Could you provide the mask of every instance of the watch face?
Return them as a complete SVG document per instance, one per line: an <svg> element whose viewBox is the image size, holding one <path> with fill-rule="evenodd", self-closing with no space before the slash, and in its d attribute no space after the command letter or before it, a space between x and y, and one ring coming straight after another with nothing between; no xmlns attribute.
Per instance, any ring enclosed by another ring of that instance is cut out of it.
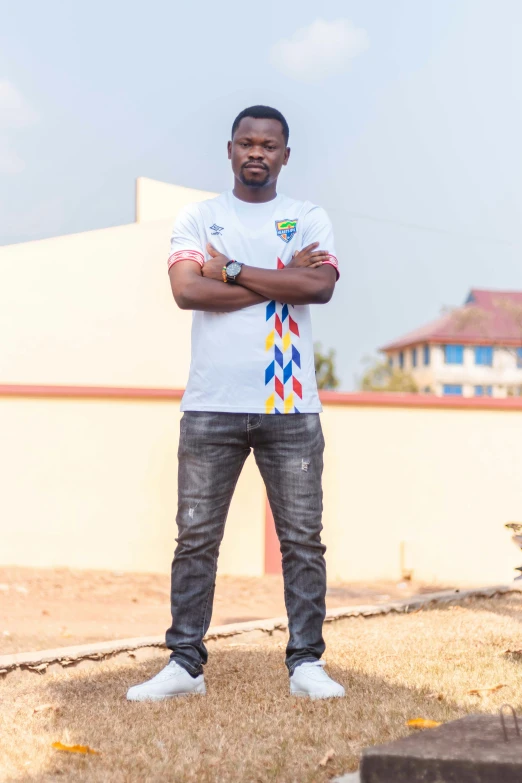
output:
<svg viewBox="0 0 522 783"><path fill-rule="evenodd" d="M227 266L227 273L229 277L233 277L237 275L240 271L241 270L241 266L239 263L235 262Z"/></svg>

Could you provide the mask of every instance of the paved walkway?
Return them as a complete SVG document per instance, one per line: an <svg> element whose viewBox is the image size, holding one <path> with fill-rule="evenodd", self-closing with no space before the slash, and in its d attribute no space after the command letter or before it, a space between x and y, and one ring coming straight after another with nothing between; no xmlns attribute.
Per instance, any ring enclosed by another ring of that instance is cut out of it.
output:
<svg viewBox="0 0 522 783"><path fill-rule="evenodd" d="M170 623L169 574L130 573L64 569L31 569L12 567L0 567L0 654L4 654L123 638L163 634ZM266 576L258 578L218 576L212 626L285 615L283 584L281 576ZM327 608L359 604L377 604L409 597L414 594L442 589L438 586L377 582L347 584L333 583L328 586Z"/></svg>

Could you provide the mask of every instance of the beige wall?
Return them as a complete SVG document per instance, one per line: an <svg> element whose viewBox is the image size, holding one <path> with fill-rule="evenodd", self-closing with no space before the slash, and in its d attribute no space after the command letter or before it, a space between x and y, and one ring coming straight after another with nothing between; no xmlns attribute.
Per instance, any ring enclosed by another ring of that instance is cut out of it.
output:
<svg viewBox="0 0 522 783"><path fill-rule="evenodd" d="M348 406L326 406L323 421L327 445L325 477L325 541L329 547L327 556L330 578L359 579L380 577L395 578L399 575L401 541L405 543L407 565L414 569L414 576L426 580L468 583L505 582L514 577L513 568L522 564L522 553L517 551L503 525L510 520L522 520L522 411Z"/></svg>
<svg viewBox="0 0 522 783"><path fill-rule="evenodd" d="M325 406L323 421L327 440L324 531L330 577L346 579L398 578L401 542L405 544L407 563L419 579L458 582L504 582L521 561L502 524L522 517L522 411L459 410L347 404ZM165 571L174 550L179 403L171 401L2 397L0 391L0 477L0 559L1 563ZM190 355L190 314L177 309L172 300L166 270L172 219L182 204L211 194L140 179L138 224L0 248L2 283L0 287L0 384L144 387L184 387ZM222 551L221 572L259 575L263 569L264 491L251 457L238 487Z"/></svg>
<svg viewBox="0 0 522 783"><path fill-rule="evenodd" d="M190 313L181 311L173 303L167 272L173 218L184 204L206 198L214 194L140 178L138 188L139 208L147 222L0 247L0 270L2 274L0 289L0 332L4 337L0 349L0 383L13 383L183 387L186 382L190 358Z"/></svg>
<svg viewBox="0 0 522 783"><path fill-rule="evenodd" d="M358 580L400 577L400 542L405 542L406 563L418 579L451 583L493 583L509 581L522 560L502 524L522 518L520 479L522 472L522 411L503 411L384 407L349 405L325 405L323 424L327 445L324 484L324 535L330 579ZM32 399L0 397L0 429L2 433L0 515L0 562L30 566L66 566L164 572L169 566L175 544L176 470L179 409L178 401L125 400ZM264 489L251 456L234 499L220 559L220 573L261 575L264 553Z"/></svg>
<svg viewBox="0 0 522 783"><path fill-rule="evenodd" d="M47 565L163 571L171 558L175 543L176 467L179 403L108 400L10 398L0 396L0 476L0 562L24 565ZM170 233L176 212L185 204L214 194L139 178L137 211L144 222L0 248L2 283L0 287L0 384L184 388L189 369L191 313L180 311L173 302L167 272ZM260 573L263 566L264 504L263 488L250 460L237 490L222 553L221 566L227 573ZM240 556L248 549L246 563Z"/></svg>
<svg viewBox="0 0 522 783"><path fill-rule="evenodd" d="M167 218L173 219L182 207L191 202L195 202L214 197L216 193L189 188L162 182L144 177L138 177L136 184L136 222L154 221Z"/></svg>
<svg viewBox="0 0 522 783"><path fill-rule="evenodd" d="M170 566L176 537L177 449L180 412L178 402L144 401L10 398L0 397L0 430L3 444L0 453L2 488L0 495L0 563L27 566L47 566L165 572ZM232 505L220 559L220 571L232 574L258 575L262 573L264 553L264 490L252 460L248 459Z"/></svg>
<svg viewBox="0 0 522 783"><path fill-rule="evenodd" d="M0 331L3 337L0 353L0 383L19 383L182 387L186 383L190 354L190 313L178 309L173 302L167 271L171 220L124 226L0 248L0 266L3 282L0 286Z"/></svg>

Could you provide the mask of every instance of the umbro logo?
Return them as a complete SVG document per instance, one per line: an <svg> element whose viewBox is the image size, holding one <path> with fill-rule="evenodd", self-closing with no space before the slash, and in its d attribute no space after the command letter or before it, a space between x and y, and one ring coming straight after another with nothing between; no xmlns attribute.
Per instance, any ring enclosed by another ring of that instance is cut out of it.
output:
<svg viewBox="0 0 522 783"><path fill-rule="evenodd" d="M211 230L213 236L221 236L221 232L224 230L223 227L220 227L214 223L214 224L210 226L210 230Z"/></svg>

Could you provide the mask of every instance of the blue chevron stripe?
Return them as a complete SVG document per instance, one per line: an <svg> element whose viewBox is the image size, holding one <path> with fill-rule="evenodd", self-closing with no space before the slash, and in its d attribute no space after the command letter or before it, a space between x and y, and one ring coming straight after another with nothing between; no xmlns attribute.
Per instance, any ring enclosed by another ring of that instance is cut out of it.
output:
<svg viewBox="0 0 522 783"><path fill-rule="evenodd" d="M290 360L284 368L283 379L283 383L287 383L288 379L292 377L292 361Z"/></svg>
<svg viewBox="0 0 522 783"><path fill-rule="evenodd" d="M300 354L295 345L292 345L292 360L297 366L297 367L301 368L300 355Z"/></svg>
<svg viewBox="0 0 522 783"><path fill-rule="evenodd" d="M281 318L283 323L288 316L288 305L286 304L284 304L282 309L282 313Z"/></svg>
<svg viewBox="0 0 522 783"><path fill-rule="evenodd" d="M277 345L274 348L275 361L283 368L283 354Z"/></svg>
<svg viewBox="0 0 522 783"><path fill-rule="evenodd" d="M274 300L272 300L267 304L266 309L266 318L267 322L275 313L276 309L276 304Z"/></svg>
<svg viewBox="0 0 522 783"><path fill-rule="evenodd" d="M274 361L272 361L265 371L265 385L269 383L273 378L275 374L275 365Z"/></svg>

